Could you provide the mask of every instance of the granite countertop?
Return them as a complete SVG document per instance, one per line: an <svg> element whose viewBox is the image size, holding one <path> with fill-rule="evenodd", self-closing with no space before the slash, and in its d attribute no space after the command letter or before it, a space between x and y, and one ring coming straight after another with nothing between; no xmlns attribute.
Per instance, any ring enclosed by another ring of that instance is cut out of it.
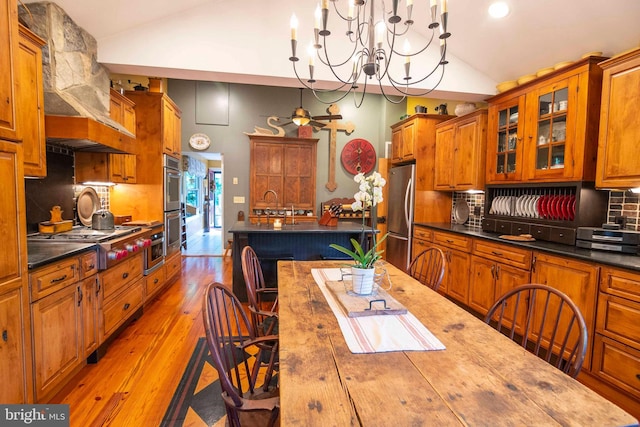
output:
<svg viewBox="0 0 640 427"><path fill-rule="evenodd" d="M28 259L28 269L34 269L67 257L82 253L96 248L96 243L62 243L46 241L27 241Z"/></svg>
<svg viewBox="0 0 640 427"><path fill-rule="evenodd" d="M349 221L338 221L337 226L333 227L320 225L316 222L299 222L292 226L289 222L280 229L274 229L272 223L268 226L265 224L258 225L243 221L238 221L229 230L230 233L346 233L354 233L361 232L363 227L361 222ZM365 227L365 232L371 232L370 227Z"/></svg>
<svg viewBox="0 0 640 427"><path fill-rule="evenodd" d="M419 223L417 222L413 224L434 229L462 234L477 238L481 238L515 246L548 252L554 254L567 256L578 259L587 261L640 271L640 256L613 252L592 250L550 242L542 241L527 242L511 241L499 238L500 233L493 233L485 232L478 228L455 224L447 223Z"/></svg>

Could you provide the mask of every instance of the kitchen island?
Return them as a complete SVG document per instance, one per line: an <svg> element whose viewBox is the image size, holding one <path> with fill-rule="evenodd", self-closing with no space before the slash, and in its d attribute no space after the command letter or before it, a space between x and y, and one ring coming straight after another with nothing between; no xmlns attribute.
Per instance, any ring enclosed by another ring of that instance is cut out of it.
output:
<svg viewBox="0 0 640 427"><path fill-rule="evenodd" d="M276 286L276 264L278 260L294 260L303 261L329 259L343 259L347 262L345 255L329 247L329 243L335 243L351 249L350 239L354 238L359 241L362 237L363 227L360 222L341 221L334 227L323 226L316 223L307 223L285 224L279 229L275 229L272 223L268 225L264 224L258 225L242 221L238 221L229 231L233 236L233 292L243 301L247 300L245 283L242 272L241 253L244 246L251 246L260 260L267 286ZM366 226L363 233L368 236L373 231Z"/></svg>

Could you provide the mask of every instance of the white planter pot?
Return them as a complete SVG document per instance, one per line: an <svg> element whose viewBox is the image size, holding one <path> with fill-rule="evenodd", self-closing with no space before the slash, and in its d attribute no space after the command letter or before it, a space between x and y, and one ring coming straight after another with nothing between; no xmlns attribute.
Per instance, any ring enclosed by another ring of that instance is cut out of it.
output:
<svg viewBox="0 0 640 427"><path fill-rule="evenodd" d="M369 295L373 293L374 277L375 269L363 269L355 267L352 267L352 280L353 292L359 295Z"/></svg>

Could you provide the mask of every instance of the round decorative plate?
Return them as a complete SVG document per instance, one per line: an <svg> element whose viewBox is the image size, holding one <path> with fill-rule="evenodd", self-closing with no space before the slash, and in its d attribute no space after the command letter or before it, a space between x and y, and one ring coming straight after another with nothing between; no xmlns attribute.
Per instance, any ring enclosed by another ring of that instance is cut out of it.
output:
<svg viewBox="0 0 640 427"><path fill-rule="evenodd" d="M463 224L467 222L469 218L470 209L467 203L464 199L460 199L456 201L454 211L454 218L457 224Z"/></svg>
<svg viewBox="0 0 640 427"><path fill-rule="evenodd" d="M200 150L204 150L209 147L211 142L209 136L205 134L201 133L196 133L191 136L189 140L189 144L193 149Z"/></svg>
<svg viewBox="0 0 640 427"><path fill-rule="evenodd" d="M81 223L86 226L91 226L93 213L100 208L100 199L95 190L91 187L85 187L80 193L77 199L76 206L78 217Z"/></svg>

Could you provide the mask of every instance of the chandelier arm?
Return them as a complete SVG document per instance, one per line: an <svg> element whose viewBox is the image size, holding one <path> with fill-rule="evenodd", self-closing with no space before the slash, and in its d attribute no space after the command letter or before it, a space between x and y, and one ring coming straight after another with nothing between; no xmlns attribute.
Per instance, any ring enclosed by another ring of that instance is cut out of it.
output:
<svg viewBox="0 0 640 427"><path fill-rule="evenodd" d="M352 22L356 20L356 18L355 17L350 19L349 18L348 16L346 17L341 14L336 4L338 2L336 1L332 1L333 4L334 2L334 9L337 15L343 20L347 22Z"/></svg>
<svg viewBox="0 0 640 427"><path fill-rule="evenodd" d="M423 96L428 94L432 92L438 87L442 80L444 76L444 65L443 65L441 74L439 79L437 83L430 89L424 92L415 92L409 93L408 90L408 86L406 91L404 91L397 86L396 86L395 82L390 79L390 81L393 87L401 93L405 95L406 96ZM411 85L412 85L419 82L413 82L415 83L411 83Z"/></svg>
<svg viewBox="0 0 640 427"><path fill-rule="evenodd" d="M405 58L408 57L413 57L418 55L422 53L428 48L429 48L432 43L434 39L435 33L432 29L432 33L430 38L426 45L421 48L420 50L413 53L407 54L402 53L395 50L394 50L392 46L391 47L392 52L396 54Z"/></svg>
<svg viewBox="0 0 640 427"><path fill-rule="evenodd" d="M348 89L350 90L345 91L343 95L342 95L337 98L327 101L323 100L322 98L318 96L318 92L320 94L333 92L337 92L339 90L316 90L312 90L312 92L315 98L320 102L326 105L334 104L340 101L346 97L352 90L352 88Z"/></svg>
<svg viewBox="0 0 640 427"><path fill-rule="evenodd" d="M424 81L428 78L430 77L439 69L440 65L442 65L443 70L444 69L444 64L440 64L440 63L434 67L428 74L417 80L413 81L409 83L409 82L406 83L407 87L413 86ZM393 79L390 74L388 78L392 84L402 85L403 83L394 79Z"/></svg>
<svg viewBox="0 0 640 427"><path fill-rule="evenodd" d="M358 91L355 90L357 86L354 86L349 90L353 92L354 102L356 108L360 108L364 100L364 98L366 94L367 83L367 79L365 78L364 82L364 86L362 91L362 95L360 96L360 100L358 103L357 97Z"/></svg>
<svg viewBox="0 0 640 427"><path fill-rule="evenodd" d="M317 55L320 61L325 65L331 68L335 67L339 67L344 65L350 61L353 57L357 50L357 43L354 43L353 49L351 53L346 60L340 63L334 63L333 65L329 59L326 41L326 35L323 38L324 43L322 48L321 48L324 52L324 59L318 51Z"/></svg>

